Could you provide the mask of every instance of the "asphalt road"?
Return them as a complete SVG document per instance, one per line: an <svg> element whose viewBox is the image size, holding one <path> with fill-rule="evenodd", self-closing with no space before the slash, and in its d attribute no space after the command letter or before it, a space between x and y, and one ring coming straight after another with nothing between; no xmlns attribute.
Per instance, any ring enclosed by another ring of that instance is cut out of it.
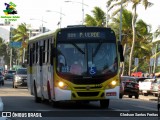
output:
<svg viewBox="0 0 160 120"><path fill-rule="evenodd" d="M35 103L34 101L34 97L29 94L27 88L23 87L16 89L12 88L12 81L5 81L5 86L1 87L0 88L0 95L4 104L4 111L14 112L23 113L25 116L25 112L28 116L28 112L30 113L37 112L35 113L40 112L42 116L42 118L36 118L14 117L9 119L16 120L44 120L67 120L80 120L84 119L99 120L110 120L108 119L117 120L133 120L144 120L155 120L159 118L157 117L148 117L150 116L144 117L135 116L133 117L129 117L125 116L126 114L130 115L134 113L144 113L145 116L148 112L152 112L156 113L157 111L156 104L157 106L157 98L153 96L142 96L141 94L139 99L129 98L125 95L123 99L117 100L111 100L110 105L108 109L100 109L99 102L92 102L89 104L79 104L72 102L62 102L60 106L56 108L51 106L51 104L47 102L39 103Z"/></svg>

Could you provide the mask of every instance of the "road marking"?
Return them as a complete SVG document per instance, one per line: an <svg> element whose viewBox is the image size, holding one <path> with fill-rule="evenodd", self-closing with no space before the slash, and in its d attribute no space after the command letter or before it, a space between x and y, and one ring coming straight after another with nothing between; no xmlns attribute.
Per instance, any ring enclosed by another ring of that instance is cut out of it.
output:
<svg viewBox="0 0 160 120"><path fill-rule="evenodd" d="M144 106L141 106L133 105L131 106L142 108L154 111L157 111L157 109Z"/></svg>
<svg viewBox="0 0 160 120"><path fill-rule="evenodd" d="M126 110L114 108L110 108L114 110L112 111L121 111L126 112L124 111L128 112L132 110Z"/></svg>

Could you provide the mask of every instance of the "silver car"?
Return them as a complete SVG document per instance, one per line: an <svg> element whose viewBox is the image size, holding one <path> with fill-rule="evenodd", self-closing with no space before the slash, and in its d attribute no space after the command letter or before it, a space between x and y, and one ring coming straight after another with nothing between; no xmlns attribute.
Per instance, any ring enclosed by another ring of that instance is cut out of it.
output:
<svg viewBox="0 0 160 120"><path fill-rule="evenodd" d="M17 88L19 86L27 86L27 69L25 68L20 68L18 69L17 70L15 76L14 74L13 83L13 88Z"/></svg>

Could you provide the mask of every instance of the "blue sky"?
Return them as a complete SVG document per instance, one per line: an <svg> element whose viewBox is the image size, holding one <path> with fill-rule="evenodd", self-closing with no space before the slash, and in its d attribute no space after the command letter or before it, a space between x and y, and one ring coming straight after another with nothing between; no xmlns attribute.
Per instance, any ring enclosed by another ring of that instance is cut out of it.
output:
<svg viewBox="0 0 160 120"><path fill-rule="evenodd" d="M82 0L71 0L74 1L69 3L63 2L66 0L1 0L0 7L0 16L4 15L3 11L5 8L4 4L5 2L7 3L12 2L16 4L17 5L16 8L20 17L17 22L13 22L11 23L16 25L22 22L26 22L27 24L31 24L32 27L37 27L37 28L43 24L43 26L45 26L52 30L56 29L58 27L57 24L60 20L60 16L61 18L62 16L61 27L66 27L67 25L80 24L82 23ZM157 14L160 10L160 0L151 0L149 1L155 3L153 4L155 5L150 8L149 7L146 11L140 4L138 7L137 12L139 16L139 18L143 19L147 24L151 24L153 28L153 32L160 24L160 18L158 14ZM108 0L83 0L84 6L84 13L91 14L91 9L92 11L95 6L101 7L103 11L107 11L106 5L106 1ZM55 12L46 12L46 10L50 10ZM59 12L61 12L66 15L59 14ZM0 19L0 22L3 22L3 19ZM37 19L35 20L29 20L31 19ZM44 22L42 22L42 17Z"/></svg>

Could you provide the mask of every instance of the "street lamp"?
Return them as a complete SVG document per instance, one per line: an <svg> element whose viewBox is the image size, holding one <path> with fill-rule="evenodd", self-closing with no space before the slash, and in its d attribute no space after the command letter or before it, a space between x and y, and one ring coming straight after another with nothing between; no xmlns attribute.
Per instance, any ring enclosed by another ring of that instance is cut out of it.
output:
<svg viewBox="0 0 160 120"><path fill-rule="evenodd" d="M87 6L89 5L85 4L84 4L83 0L82 1L82 2L71 1L69 0L64 2L67 2L78 3L82 5L82 26L84 23L84 5Z"/></svg>
<svg viewBox="0 0 160 120"><path fill-rule="evenodd" d="M41 32L43 33L44 32L43 27L43 23L47 23L47 22L43 20L43 16L42 19L36 19L32 18L29 20L38 20L42 22L42 27Z"/></svg>
<svg viewBox="0 0 160 120"><path fill-rule="evenodd" d="M46 10L46 12L54 12L60 14L60 20L57 25L60 25L60 29L61 27L62 15L65 16L65 14L60 11L61 12L49 10Z"/></svg>

